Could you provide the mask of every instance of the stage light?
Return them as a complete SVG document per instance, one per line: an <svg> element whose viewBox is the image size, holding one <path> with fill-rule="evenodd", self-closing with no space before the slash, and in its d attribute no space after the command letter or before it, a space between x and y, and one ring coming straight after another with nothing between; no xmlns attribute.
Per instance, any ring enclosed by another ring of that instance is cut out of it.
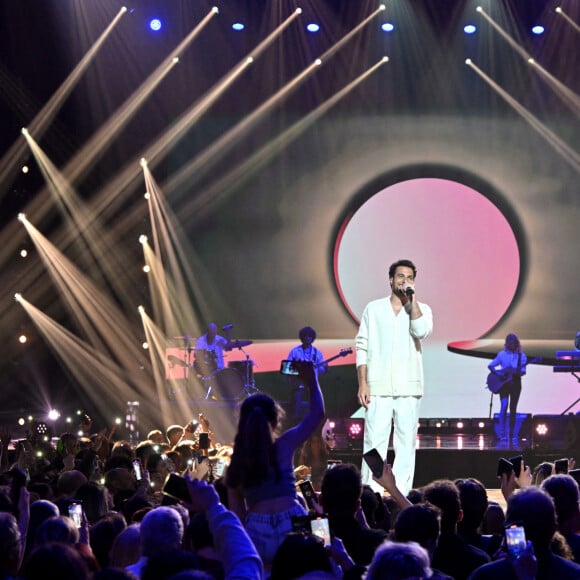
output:
<svg viewBox="0 0 580 580"><path fill-rule="evenodd" d="M536 434L543 437L548 435L549 430L547 424L543 423L538 423L535 428L535 430Z"/></svg>
<svg viewBox="0 0 580 580"><path fill-rule="evenodd" d="M458 421L456 425L457 429L463 429L464 425L463 421Z"/></svg>
<svg viewBox="0 0 580 580"><path fill-rule="evenodd" d="M481 421L479 422L478 423L478 429L484 429L485 427L485 422Z"/></svg>
<svg viewBox="0 0 580 580"><path fill-rule="evenodd" d="M144 157L140 159L139 163L142 168L148 167L147 166L147 161Z"/></svg>
<svg viewBox="0 0 580 580"><path fill-rule="evenodd" d="M302 14L303 10L301 8L297 8L295 11L295 14Z"/></svg>
<svg viewBox="0 0 580 580"><path fill-rule="evenodd" d="M26 214L24 213L19 213L17 217L17 218L20 222L24 222L26 219Z"/></svg>
<svg viewBox="0 0 580 580"><path fill-rule="evenodd" d="M211 11L215 14L218 14L219 12L219 8L217 6L213 6Z"/></svg>
<svg viewBox="0 0 580 580"><path fill-rule="evenodd" d="M389 22L386 22L381 25L381 29L385 32L392 32L394 29L395 28L393 23Z"/></svg>
<svg viewBox="0 0 580 580"><path fill-rule="evenodd" d="M25 344L27 341L27 336L23 334L18 337L18 341L22 344Z"/></svg>
<svg viewBox="0 0 580 580"><path fill-rule="evenodd" d="M477 30L476 26L471 24L469 24L464 26L464 33L470 35L474 34Z"/></svg>
<svg viewBox="0 0 580 580"><path fill-rule="evenodd" d="M476 9L476 11L481 13L483 10L484 9L480 6L477 6Z"/></svg>
<svg viewBox="0 0 580 580"><path fill-rule="evenodd" d="M319 31L320 30L320 26L318 24L314 23L309 23L306 27L306 29L310 32L314 33Z"/></svg>
<svg viewBox="0 0 580 580"><path fill-rule="evenodd" d="M141 305L139 306L138 307L138 311L140 314L144 314L145 312L145 308Z"/></svg>
<svg viewBox="0 0 580 580"><path fill-rule="evenodd" d="M28 255L28 251L25 249L21 249L20 251L20 255L22 258L26 258Z"/></svg>
<svg viewBox="0 0 580 580"><path fill-rule="evenodd" d="M179 57L175 56L177 57L173 57L172 61L175 65L176 64L179 62Z"/></svg>
<svg viewBox="0 0 580 580"><path fill-rule="evenodd" d="M22 128L21 131L22 135L27 136L29 136L29 133L27 128Z"/></svg>
<svg viewBox="0 0 580 580"><path fill-rule="evenodd" d="M149 23L149 27L152 31L156 32L162 29L162 21L158 18L152 18Z"/></svg>
<svg viewBox="0 0 580 580"><path fill-rule="evenodd" d="M151 270L150 266L146 264L147 265L144 265L142 269L144 273L149 273Z"/></svg>
<svg viewBox="0 0 580 580"><path fill-rule="evenodd" d="M48 413L48 415L47 416L49 420L54 421L58 420L59 416L60 418L60 413L59 411L55 409L51 409Z"/></svg>
<svg viewBox="0 0 580 580"><path fill-rule="evenodd" d="M540 35L544 33L545 30L544 27L540 25L537 25L532 28L532 33L536 35Z"/></svg>
<svg viewBox="0 0 580 580"><path fill-rule="evenodd" d="M144 197L147 201L148 200L152 197L151 196L149 192L145 192Z"/></svg>
<svg viewBox="0 0 580 580"><path fill-rule="evenodd" d="M72 423L72 419L71 417L67 417L65 420L66 423L68 424Z"/></svg>
<svg viewBox="0 0 580 580"><path fill-rule="evenodd" d="M470 65L472 64L472 60L470 58L466 58L468 59L465 59L465 63L466 65Z"/></svg>
<svg viewBox="0 0 580 580"><path fill-rule="evenodd" d="M559 7L556 7L555 12L559 14L563 12L562 11L561 7L557 6Z"/></svg>
<svg viewBox="0 0 580 580"><path fill-rule="evenodd" d="M29 169L27 165L24 165L21 170L23 174L27 174L29 171Z"/></svg>
<svg viewBox="0 0 580 580"><path fill-rule="evenodd" d="M245 25L244 24L240 22L235 22L237 23L232 24L232 29L236 31L241 31L245 29Z"/></svg>
<svg viewBox="0 0 580 580"><path fill-rule="evenodd" d="M149 345L148 342L143 342L142 344L142 348L145 350L148 350L149 349Z"/></svg>
<svg viewBox="0 0 580 580"><path fill-rule="evenodd" d="M24 418L22 417L20 417L17 422L19 426L24 426L26 422Z"/></svg>
<svg viewBox="0 0 580 580"><path fill-rule="evenodd" d="M138 240L140 244L144 245L147 243L148 239L146 235L140 235Z"/></svg>

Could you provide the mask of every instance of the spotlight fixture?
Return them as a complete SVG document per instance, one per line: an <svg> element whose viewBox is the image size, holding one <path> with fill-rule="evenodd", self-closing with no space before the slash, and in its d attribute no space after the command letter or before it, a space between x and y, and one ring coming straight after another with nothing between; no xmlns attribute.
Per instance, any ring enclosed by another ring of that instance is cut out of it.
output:
<svg viewBox="0 0 580 580"><path fill-rule="evenodd" d="M21 170L23 174L27 174L29 171L29 167L26 165L24 165L21 169Z"/></svg>
<svg viewBox="0 0 580 580"><path fill-rule="evenodd" d="M391 32L393 31L395 27L393 23L389 22L386 22L381 25L381 29L385 32Z"/></svg>
<svg viewBox="0 0 580 580"><path fill-rule="evenodd" d="M465 25L463 30L465 34L470 35L474 34L477 30L476 26L472 24L467 24L469 25Z"/></svg>
<svg viewBox="0 0 580 580"><path fill-rule="evenodd" d="M140 244L144 245L145 244L147 243L148 239L146 235L142 234L143 235L140 235L138 240Z"/></svg>
<svg viewBox="0 0 580 580"><path fill-rule="evenodd" d="M149 27L152 31L157 32L162 29L162 21L158 18L152 18L149 23Z"/></svg>
<svg viewBox="0 0 580 580"><path fill-rule="evenodd" d="M245 25L243 23L239 22L234 22L236 23L232 24L232 29L236 31L241 31L245 29Z"/></svg>
<svg viewBox="0 0 580 580"><path fill-rule="evenodd" d="M538 35L542 35L545 31L544 27L540 25L536 25L531 29L533 34Z"/></svg>
<svg viewBox="0 0 580 580"><path fill-rule="evenodd" d="M308 31L312 33L319 32L321 26L316 23L309 23L306 27L307 31Z"/></svg>

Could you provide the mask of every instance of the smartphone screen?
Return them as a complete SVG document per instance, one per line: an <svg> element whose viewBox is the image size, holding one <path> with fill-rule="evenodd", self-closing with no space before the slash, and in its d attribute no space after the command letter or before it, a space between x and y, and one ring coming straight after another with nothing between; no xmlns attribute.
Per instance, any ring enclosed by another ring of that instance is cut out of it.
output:
<svg viewBox="0 0 580 580"><path fill-rule="evenodd" d="M303 496L307 504L309 509L314 509L314 500L315 492L311 482L309 481L304 481L299 484L300 489Z"/></svg>
<svg viewBox="0 0 580 580"><path fill-rule="evenodd" d="M209 434L204 432L200 432L202 433L199 433L199 448L205 450L209 449L210 444L209 443Z"/></svg>
<svg viewBox="0 0 580 580"><path fill-rule="evenodd" d="M568 460L569 459L565 458L564 459L560 459L555 461L554 464L554 470L556 474L567 474L568 472Z"/></svg>
<svg viewBox="0 0 580 580"><path fill-rule="evenodd" d="M71 500L68 506L68 515L73 521L76 527L80 528L82 524L82 515L83 511L82 508L82 502L79 500Z"/></svg>
<svg viewBox="0 0 580 580"><path fill-rule="evenodd" d="M142 475L141 464L139 460L134 460L133 463L133 467L135 475L137 481L141 481L142 477Z"/></svg>
<svg viewBox="0 0 580 580"><path fill-rule="evenodd" d="M311 519L310 524L312 534L319 537L323 539L324 546L329 546L331 543L331 538L329 526L328 518L320 516L315 518Z"/></svg>
<svg viewBox="0 0 580 580"><path fill-rule="evenodd" d="M371 470L374 476L378 478L382 475L384 468L384 462L377 450L374 448L363 454L363 458Z"/></svg>
<svg viewBox="0 0 580 580"><path fill-rule="evenodd" d="M328 460L327 463L327 470L334 468L337 464L338 465L342 463L342 460Z"/></svg>
<svg viewBox="0 0 580 580"><path fill-rule="evenodd" d="M290 360L282 360L281 363L280 369L280 373L284 375L293 375L295 376L299 374L298 370L294 364L294 361Z"/></svg>
<svg viewBox="0 0 580 580"><path fill-rule="evenodd" d="M505 529L506 545L509 553L515 558L519 557L526 547L526 540L524 528L521 526L511 525Z"/></svg>

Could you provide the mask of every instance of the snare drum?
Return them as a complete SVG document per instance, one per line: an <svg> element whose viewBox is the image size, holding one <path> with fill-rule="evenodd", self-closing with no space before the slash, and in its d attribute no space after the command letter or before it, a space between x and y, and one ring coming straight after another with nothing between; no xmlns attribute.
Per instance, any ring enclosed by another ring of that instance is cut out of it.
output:
<svg viewBox="0 0 580 580"><path fill-rule="evenodd" d="M233 368L224 368L214 373L210 379L213 389L212 393L219 399L225 401L234 401L240 399L244 393L244 382L242 377Z"/></svg>
<svg viewBox="0 0 580 580"><path fill-rule="evenodd" d="M228 368L235 370L239 374L243 381L244 385L248 385L252 384L253 380L253 367L254 363L250 360L242 360L238 361L232 361L228 362Z"/></svg>

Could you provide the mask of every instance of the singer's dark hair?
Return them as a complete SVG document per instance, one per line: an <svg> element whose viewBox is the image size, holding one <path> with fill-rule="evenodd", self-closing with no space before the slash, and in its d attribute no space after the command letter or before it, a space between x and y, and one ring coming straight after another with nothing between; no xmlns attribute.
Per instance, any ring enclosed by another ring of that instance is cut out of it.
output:
<svg viewBox="0 0 580 580"><path fill-rule="evenodd" d="M413 262L409 260L405 259L400 259L392 264L389 268L389 279L394 278L395 272L398 267L407 267L413 269L413 276L416 277L417 273L417 269Z"/></svg>

